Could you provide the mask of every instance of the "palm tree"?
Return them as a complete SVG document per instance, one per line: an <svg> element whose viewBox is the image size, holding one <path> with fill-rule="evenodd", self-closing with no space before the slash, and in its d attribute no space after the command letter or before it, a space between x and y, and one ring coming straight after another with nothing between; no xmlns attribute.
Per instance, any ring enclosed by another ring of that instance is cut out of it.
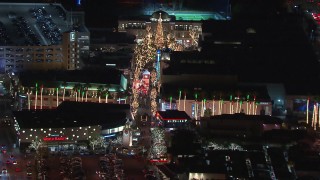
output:
<svg viewBox="0 0 320 180"><path fill-rule="evenodd" d="M59 104L59 86L57 86L56 89L56 98L57 108Z"/></svg>
<svg viewBox="0 0 320 180"><path fill-rule="evenodd" d="M223 107L224 95L222 91L220 91L219 94L219 105L218 103L219 107L219 114L220 116L223 112Z"/></svg>
<svg viewBox="0 0 320 180"><path fill-rule="evenodd" d="M104 92L105 92L105 103L108 103L108 97L110 93L108 88L106 88Z"/></svg>
<svg viewBox="0 0 320 180"><path fill-rule="evenodd" d="M90 83L86 83L84 86L84 90L86 91L85 94L86 92L85 98L85 102L87 102L88 91L91 86L91 84Z"/></svg>
<svg viewBox="0 0 320 180"><path fill-rule="evenodd" d="M42 109L42 105L43 103L42 104L43 100L43 88L44 90L43 85L41 85L40 92L40 109Z"/></svg>
<svg viewBox="0 0 320 180"><path fill-rule="evenodd" d="M189 91L186 87L183 91L184 98L183 107L183 111L187 110L186 109L186 105L187 95L191 93Z"/></svg>
<svg viewBox="0 0 320 180"><path fill-rule="evenodd" d="M108 99L110 92L111 91L109 91L111 86L109 85L111 84L106 84L105 87L105 92L104 90L105 94L105 103L108 103Z"/></svg>
<svg viewBox="0 0 320 180"><path fill-rule="evenodd" d="M63 100L64 102L65 95L65 91L67 84L64 80L61 85L62 87L63 85Z"/></svg>
<svg viewBox="0 0 320 180"><path fill-rule="evenodd" d="M235 92L236 102L236 106L235 113L240 113L241 109L239 106L239 102L241 99L241 94L242 94L240 90L238 90Z"/></svg>
<svg viewBox="0 0 320 180"><path fill-rule="evenodd" d="M37 104L38 99L37 95L38 97L38 92L40 89L38 85L38 83L36 83L35 86L35 94L36 92L35 97L35 111L37 108Z"/></svg>
<svg viewBox="0 0 320 180"><path fill-rule="evenodd" d="M104 87L101 85L100 84L97 88L97 92L99 99L99 104L101 101L101 96L104 91Z"/></svg>
<svg viewBox="0 0 320 180"><path fill-rule="evenodd" d="M80 93L82 86L80 83L78 83L74 85L73 90L74 90L76 95L76 99L74 100L78 101L78 95L80 95Z"/></svg>

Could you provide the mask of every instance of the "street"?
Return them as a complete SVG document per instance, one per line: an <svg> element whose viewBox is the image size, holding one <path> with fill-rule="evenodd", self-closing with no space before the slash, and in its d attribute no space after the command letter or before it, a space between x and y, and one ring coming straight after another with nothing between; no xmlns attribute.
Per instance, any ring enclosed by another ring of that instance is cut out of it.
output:
<svg viewBox="0 0 320 180"><path fill-rule="evenodd" d="M27 179L26 169L26 165L28 161L28 158L25 158L21 155L18 148L14 148L13 145L16 141L15 140L15 136L10 128L11 127L1 127L0 130L0 142L2 151L0 154L0 162L1 172L4 168L8 171L5 175L2 171L1 174L2 175L1 179L12 179L23 180ZM13 161L17 161L17 164L13 164ZM15 172L17 171L15 170L20 171L19 168L21 169L21 172ZM10 158L11 155L13 155L13 158Z"/></svg>

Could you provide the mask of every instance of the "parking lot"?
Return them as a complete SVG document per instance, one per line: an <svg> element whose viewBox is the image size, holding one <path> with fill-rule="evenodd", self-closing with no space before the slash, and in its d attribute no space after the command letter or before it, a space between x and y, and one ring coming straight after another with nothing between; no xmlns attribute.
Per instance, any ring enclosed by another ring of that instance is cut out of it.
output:
<svg viewBox="0 0 320 180"><path fill-rule="evenodd" d="M69 26L66 20L66 15L63 9L59 5L39 4L25 3L27 4L4 3L0 8L0 35L1 39L0 44L4 45L8 45L12 44L17 45L43 45L58 44L62 42L61 33L69 30Z"/></svg>
<svg viewBox="0 0 320 180"><path fill-rule="evenodd" d="M142 159L138 159L133 156L116 156L111 154L106 156L102 155L79 155L63 156L57 155L49 157L46 162L48 169L47 176L52 179L64 179L64 177L71 178L77 178L84 177L91 180L108 179L112 180L117 178L122 179L130 179L141 180L145 179L143 174L143 170L145 167L145 163ZM109 178L103 178L107 176Z"/></svg>

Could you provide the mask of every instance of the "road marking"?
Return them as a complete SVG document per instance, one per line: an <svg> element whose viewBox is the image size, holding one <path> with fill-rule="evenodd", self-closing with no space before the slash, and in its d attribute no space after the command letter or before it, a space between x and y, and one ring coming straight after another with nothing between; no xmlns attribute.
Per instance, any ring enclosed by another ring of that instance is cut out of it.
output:
<svg viewBox="0 0 320 180"><path fill-rule="evenodd" d="M44 37L43 36L41 31L40 33L40 31L36 24L33 25L37 32L38 33L45 44L46 45L48 45L48 43Z"/></svg>

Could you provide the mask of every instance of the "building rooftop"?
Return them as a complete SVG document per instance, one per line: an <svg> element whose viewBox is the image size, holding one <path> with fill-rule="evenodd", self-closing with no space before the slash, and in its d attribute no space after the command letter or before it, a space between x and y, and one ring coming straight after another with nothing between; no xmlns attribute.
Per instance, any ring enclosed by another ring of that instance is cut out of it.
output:
<svg viewBox="0 0 320 180"><path fill-rule="evenodd" d="M89 69L69 71L34 71L22 72L18 75L22 86L29 87L34 87L37 82L39 86L43 84L46 87L54 87L52 88L60 87L64 82L69 83L78 83L101 84L110 84L119 85L121 81L121 72L115 69L111 68L104 69Z"/></svg>
<svg viewBox="0 0 320 180"><path fill-rule="evenodd" d="M282 120L276 117L274 117L266 115L247 115L243 113L237 113L235 114L225 114L213 116L210 117L210 120L220 120L224 121L225 120L237 120L242 121L240 120L257 121L262 121L264 125L265 124L282 124L283 122Z"/></svg>
<svg viewBox="0 0 320 180"><path fill-rule="evenodd" d="M318 81L319 74L318 67L319 65L309 37L307 37L300 23L297 18L293 18L289 15L278 16L270 18L266 21L261 20L257 21L246 20L216 21L203 21L203 41L199 42L203 51L207 53L214 52L218 52L224 55L221 60L226 63L229 63L229 66L221 66L221 71L232 70L238 77L240 82L267 83L283 83L289 92L306 93L318 91L320 87L305 87L309 83Z"/></svg>
<svg viewBox="0 0 320 180"><path fill-rule="evenodd" d="M21 129L30 128L62 128L87 126L100 125L105 128L110 128L119 126L124 125L127 119L132 119L130 112L130 106L127 104L93 103L89 102L79 102L63 101L57 109L45 110L30 110L14 111L13 113Z"/></svg>
<svg viewBox="0 0 320 180"><path fill-rule="evenodd" d="M237 71L234 71L235 60L224 58L227 56L217 53L208 52L190 51L181 51L177 52L172 52L170 55L169 67L163 70L163 75L178 74L202 74L229 75L235 75Z"/></svg>
<svg viewBox="0 0 320 180"><path fill-rule="evenodd" d="M68 20L68 14L61 4L35 3L0 3L0 28L0 32L5 34L6 41L0 41L0 45L16 45L42 45L61 44L62 38L62 33L72 30L74 27L74 25L77 25L77 30L81 32L82 31L87 31L83 23L80 18L73 22Z"/></svg>
<svg viewBox="0 0 320 180"><path fill-rule="evenodd" d="M193 76L189 75L191 76L187 76L189 80L189 84L179 81L173 81L166 83L162 83L162 98L167 99L171 97L176 101L178 100L179 96L179 90L182 93L181 98L184 98L185 94L187 99L195 99L195 94L197 94L199 99L205 99L210 100L214 99L217 100L221 99L226 100L230 100L231 94L233 98L238 97L243 101L246 101L247 95L250 94L253 99L252 93L256 95L256 100L260 102L270 102L271 100L267 90L266 86L260 85L240 85L236 83L238 82L232 81L227 82L228 78L223 76L214 78L209 75L205 76ZM226 81L224 83L220 83L221 79Z"/></svg>
<svg viewBox="0 0 320 180"><path fill-rule="evenodd" d="M91 33L90 38L91 44L135 44L135 39L136 37L127 33L123 32L115 32L107 31L96 29L91 29L90 31Z"/></svg>
<svg viewBox="0 0 320 180"><path fill-rule="evenodd" d="M185 111L171 110L167 110L165 111L157 111L157 115L158 114L160 119L163 120L187 120L191 119L187 114Z"/></svg>

